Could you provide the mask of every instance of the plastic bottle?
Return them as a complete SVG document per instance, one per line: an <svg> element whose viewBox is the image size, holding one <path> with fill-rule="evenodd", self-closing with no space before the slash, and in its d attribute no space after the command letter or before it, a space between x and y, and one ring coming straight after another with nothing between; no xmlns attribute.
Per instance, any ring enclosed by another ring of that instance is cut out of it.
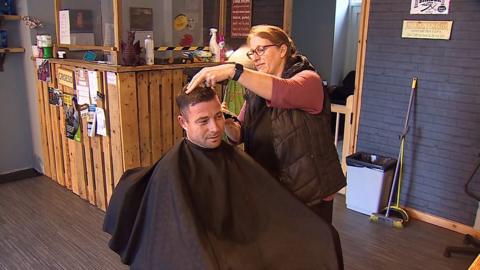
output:
<svg viewBox="0 0 480 270"><path fill-rule="evenodd" d="M220 48L218 43L217 42L217 29L215 28L211 28L210 31L210 35L211 35L209 44L210 50L210 51L213 55L214 62L220 62Z"/></svg>
<svg viewBox="0 0 480 270"><path fill-rule="evenodd" d="M226 53L225 44L225 40L223 35L219 35L219 43L218 41L219 47L219 52L220 56L219 59L222 63L226 61Z"/></svg>
<svg viewBox="0 0 480 270"><path fill-rule="evenodd" d="M152 35L147 35L147 37L145 40L145 46L146 64L149 65L154 65L154 42L151 36Z"/></svg>

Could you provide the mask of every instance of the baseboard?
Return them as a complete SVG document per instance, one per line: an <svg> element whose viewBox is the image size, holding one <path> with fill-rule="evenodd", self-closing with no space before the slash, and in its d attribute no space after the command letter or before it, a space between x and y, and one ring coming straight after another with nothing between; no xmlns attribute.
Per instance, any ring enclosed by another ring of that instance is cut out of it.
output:
<svg viewBox="0 0 480 270"><path fill-rule="evenodd" d="M411 208L406 207L404 208L410 216L408 217L415 219L434 225L447 229L463 234L469 234L477 238L480 238L480 231L475 230L473 227L460 223L440 217L425 213L419 211Z"/></svg>
<svg viewBox="0 0 480 270"><path fill-rule="evenodd" d="M36 177L41 175L41 173L37 172L35 169L31 168L30 169L26 169L18 171L5 174L0 174L0 184L13 181L22 180L22 179Z"/></svg>

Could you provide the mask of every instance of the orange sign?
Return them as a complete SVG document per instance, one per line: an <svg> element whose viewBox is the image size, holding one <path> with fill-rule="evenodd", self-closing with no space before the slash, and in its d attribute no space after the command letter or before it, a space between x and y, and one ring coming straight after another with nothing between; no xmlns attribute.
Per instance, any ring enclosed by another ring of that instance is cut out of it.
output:
<svg viewBox="0 0 480 270"><path fill-rule="evenodd" d="M59 84L66 86L73 89L74 87L74 76L73 71L59 68L58 70L57 68L57 80Z"/></svg>

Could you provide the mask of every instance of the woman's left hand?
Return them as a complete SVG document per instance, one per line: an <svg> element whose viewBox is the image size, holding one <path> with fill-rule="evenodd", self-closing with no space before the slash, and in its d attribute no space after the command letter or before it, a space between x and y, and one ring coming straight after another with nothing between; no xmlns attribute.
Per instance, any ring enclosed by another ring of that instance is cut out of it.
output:
<svg viewBox="0 0 480 270"><path fill-rule="evenodd" d="M235 66L232 64L224 64L216 66L203 68L195 75L187 86L186 93L187 95L191 92L197 87L203 84L207 87L213 87L217 83L231 78L235 70Z"/></svg>

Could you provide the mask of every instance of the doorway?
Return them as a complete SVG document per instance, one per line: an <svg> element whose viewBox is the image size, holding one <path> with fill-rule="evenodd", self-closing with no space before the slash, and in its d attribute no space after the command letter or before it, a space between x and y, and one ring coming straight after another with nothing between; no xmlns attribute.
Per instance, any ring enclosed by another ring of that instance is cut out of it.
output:
<svg viewBox="0 0 480 270"><path fill-rule="evenodd" d="M308 56L328 85L338 84L352 69L356 72L352 105L351 127L349 136L351 140L347 154L355 153L360 113L366 45L370 0L325 0L319 1L297 0L284 0L284 29L291 35L297 46L298 51Z"/></svg>

